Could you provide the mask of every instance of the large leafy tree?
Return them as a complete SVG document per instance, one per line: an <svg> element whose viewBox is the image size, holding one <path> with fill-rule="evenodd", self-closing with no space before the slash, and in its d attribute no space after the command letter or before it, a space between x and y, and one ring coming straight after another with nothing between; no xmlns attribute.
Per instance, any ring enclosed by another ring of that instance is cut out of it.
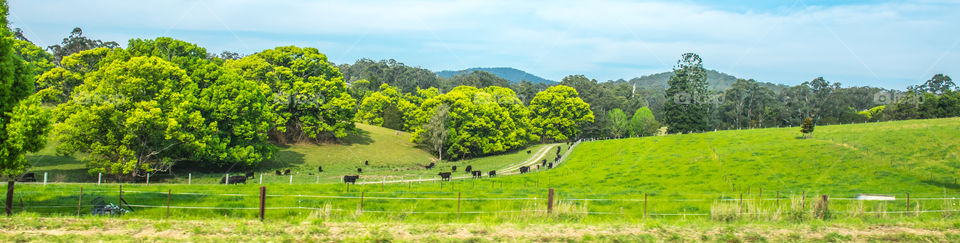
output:
<svg viewBox="0 0 960 243"><path fill-rule="evenodd" d="M508 89L497 87L491 87L483 90L467 86L460 86L447 93L436 96L425 101L422 105L418 123L425 125L415 128L413 142L429 146L433 149L442 149L441 154L446 158L457 159L505 152L509 150L523 147L537 139L523 119L519 120L511 113L511 109L522 109L522 105L514 93ZM448 135L441 147L434 142L435 134L442 134L438 124L444 124ZM450 107L443 122L439 122L436 115L444 109L438 107ZM526 114L522 111L513 110L520 114Z"/></svg>
<svg viewBox="0 0 960 243"><path fill-rule="evenodd" d="M609 120L609 130L612 136L618 138L624 137L629 134L629 120L627 115L619 108L614 109L609 111L607 115Z"/></svg>
<svg viewBox="0 0 960 243"><path fill-rule="evenodd" d="M646 107L640 107L634 114L630 121L630 133L632 136L636 136L640 137L645 136L650 136L655 134L657 129L660 127L660 123L655 119L654 115L650 109Z"/></svg>
<svg viewBox="0 0 960 243"><path fill-rule="evenodd" d="M87 154L90 172L111 174L121 178L125 175L138 176L151 171L166 171L177 162L192 159L197 151L203 148L213 137L218 127L207 123L199 109L199 89L196 83L187 76L185 72L174 64L157 57L134 57L129 60L112 62L87 75L83 85L77 86L76 95L58 108L57 117L60 122L56 127L61 142L57 149L62 153L78 152Z"/></svg>
<svg viewBox="0 0 960 243"><path fill-rule="evenodd" d="M48 103L57 104L62 103L69 99L74 89L82 83L86 74L97 70L106 63L119 60L122 61L129 59L129 53L122 49L97 48L78 52L62 58L60 65L45 72L38 77L37 82L38 94L42 97L44 102Z"/></svg>
<svg viewBox="0 0 960 243"><path fill-rule="evenodd" d="M533 99L529 107L533 118L531 122L534 128L535 133L544 139L550 139L554 141L562 141L578 137L581 132L581 124L586 123L592 123L594 120L594 114L590 109L590 105L583 101L576 90L568 86L562 85L558 85L549 88L537 94Z"/></svg>
<svg viewBox="0 0 960 243"><path fill-rule="evenodd" d="M275 113L276 105L273 101L273 97L268 85L254 81L241 78L237 73L227 71L223 74L209 87L201 90L200 95L199 107L209 126L216 128L216 132L207 139L202 140L205 144L197 151L195 157L200 160L220 166L231 165L253 166L267 159L271 158L276 149L274 145L269 142L269 131L275 127L283 124L283 120Z"/></svg>
<svg viewBox="0 0 960 243"><path fill-rule="evenodd" d="M0 175L8 179L8 195L13 192L14 178L22 174L29 165L25 157L27 153L39 151L45 144L47 131L49 130L50 114L45 108L40 106L39 98L32 96L34 89L34 74L33 67L21 58L14 48L15 41L7 27L7 18L8 7L6 1L0 1L0 56ZM6 202L8 215L13 201L12 197L7 197Z"/></svg>
<svg viewBox="0 0 960 243"><path fill-rule="evenodd" d="M305 139L342 138L355 128L353 122L357 102L350 95L341 73L328 61L326 56L314 48L303 48L292 46L285 46L263 51L243 58L234 62L228 62L227 65L237 69L245 78L268 84L276 98L277 112L285 122L283 126L278 127L275 134L279 141L301 141Z"/></svg>
<svg viewBox="0 0 960 243"><path fill-rule="evenodd" d="M702 65L702 60L697 54L691 53L685 53L679 61L677 65L674 69L674 75L670 77L668 83L669 87L666 91L667 101L664 105L665 124L669 127L669 132L687 132L704 131L708 129L709 122L707 98L707 91L706 72Z"/></svg>

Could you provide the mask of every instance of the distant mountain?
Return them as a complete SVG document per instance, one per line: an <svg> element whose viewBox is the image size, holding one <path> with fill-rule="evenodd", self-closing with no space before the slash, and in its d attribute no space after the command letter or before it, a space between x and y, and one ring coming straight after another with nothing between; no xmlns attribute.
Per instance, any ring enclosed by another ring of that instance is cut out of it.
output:
<svg viewBox="0 0 960 243"><path fill-rule="evenodd" d="M673 71L665 72L642 76L638 78L631 79L627 82L631 84L636 84L637 88L658 89L664 90L668 88L668 81L673 75ZM721 91L730 88L734 82L735 83L738 78L734 76L714 70L707 70L707 74L708 90ZM784 88L787 86L759 81L762 85L770 88L776 90L780 88Z"/></svg>
<svg viewBox="0 0 960 243"><path fill-rule="evenodd" d="M507 67L498 67L494 68L471 68L458 71L452 71L446 70L435 73L440 77L447 78L460 74L468 74L474 71L484 71L515 83L525 80L534 83L556 84L556 82L551 80L545 79L518 69Z"/></svg>

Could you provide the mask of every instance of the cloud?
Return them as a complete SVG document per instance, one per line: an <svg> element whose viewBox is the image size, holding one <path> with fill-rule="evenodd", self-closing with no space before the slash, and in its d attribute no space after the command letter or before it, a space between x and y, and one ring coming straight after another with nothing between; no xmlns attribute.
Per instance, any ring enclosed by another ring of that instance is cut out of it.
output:
<svg viewBox="0 0 960 243"><path fill-rule="evenodd" d="M870 85L899 88L925 80L937 72L960 73L960 57L956 54L960 33L952 31L960 20L960 2L912 1L826 5L799 0L785 1L777 6L744 3L746 11L710 6L712 2L664 1L635 2L618 0L521 2L500 0L482 1L237 1L218 0L198 1L119 1L14 0L10 3L14 24L28 27L28 35L45 44L57 42L74 26L81 26L92 36L122 41L133 37L150 38L163 35L198 43L213 51L232 50L248 53L281 45L302 45L319 47L333 60L341 63L363 58L395 58L408 64L438 70L485 66L512 66L555 80L570 74L586 74L600 80L627 78L669 70L683 52L701 53L707 67L744 77L781 83L795 84L818 76L852 85Z"/></svg>

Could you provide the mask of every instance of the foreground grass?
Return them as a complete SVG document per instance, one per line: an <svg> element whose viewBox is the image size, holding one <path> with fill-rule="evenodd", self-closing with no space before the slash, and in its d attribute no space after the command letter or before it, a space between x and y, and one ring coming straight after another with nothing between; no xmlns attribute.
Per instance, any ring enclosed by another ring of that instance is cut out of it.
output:
<svg viewBox="0 0 960 243"><path fill-rule="evenodd" d="M955 219L878 221L874 222L856 221L833 222L813 221L798 223L720 223L699 220L683 221L652 220L636 223L573 224L544 220L534 222L495 224L459 223L376 222L363 223L326 221L319 217L302 220L269 220L265 222L224 218L210 218L202 220L151 220L102 217L39 217L27 214L0 218L0 239L19 242L160 241L216 242L265 241L275 242L284 241L395 242L559 242L580 241L603 242L641 242L664 241L687 242L833 242L898 241L955 242L960 240L960 221Z"/></svg>

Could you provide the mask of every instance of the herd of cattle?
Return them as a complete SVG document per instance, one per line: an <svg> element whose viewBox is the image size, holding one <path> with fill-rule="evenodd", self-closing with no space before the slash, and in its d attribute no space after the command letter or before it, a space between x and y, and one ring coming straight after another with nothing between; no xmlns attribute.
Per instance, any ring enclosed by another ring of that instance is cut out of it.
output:
<svg viewBox="0 0 960 243"><path fill-rule="evenodd" d="M246 179L254 177L254 172L249 172L242 176L231 176L222 178L220 182L222 184L233 184L246 183ZM545 159L541 160L541 163L532 169L549 168L547 169L553 168L555 164L561 160L561 156L562 146L557 146L556 155L554 162L549 162ZM481 178L484 173L480 170L475 170L471 165L467 165L464 170L465 173L471 174L473 178ZM457 166L455 165L451 167L451 172L441 172L437 174L439 175L443 181L447 181L451 180L452 174L458 170ZM345 175L342 179L343 183L349 183L354 184L359 180L360 176L358 175ZM531 166L519 166L519 171L522 175L531 171ZM274 173L279 176L282 175L289 175L291 172L290 168L283 171L277 170ZM427 165L421 166L428 170L432 169L437 166L433 161ZM494 177L497 175L496 170L492 170L487 172L488 177ZM370 161L364 161L363 166L370 166ZM323 172L322 166L318 166L318 172ZM362 168L358 167L357 169L357 173L362 173ZM527 150L527 154L531 154L532 150Z"/></svg>

